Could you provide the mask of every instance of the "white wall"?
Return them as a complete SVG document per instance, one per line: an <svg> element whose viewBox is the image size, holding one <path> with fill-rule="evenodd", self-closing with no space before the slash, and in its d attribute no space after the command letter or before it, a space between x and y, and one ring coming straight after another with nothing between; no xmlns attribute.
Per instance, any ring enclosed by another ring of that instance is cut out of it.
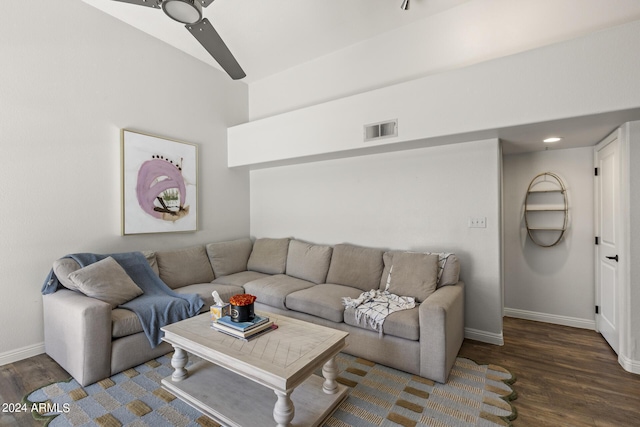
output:
<svg viewBox="0 0 640 427"><path fill-rule="evenodd" d="M572 149L554 150L514 155L505 155L503 161L504 287L505 315L593 329L595 325L594 320L595 293L594 272L594 196L593 147ZM563 239L555 247L543 248L535 245L527 235L524 219L524 201L529 184L536 175L543 172L553 172L562 179L567 189L569 208L569 227Z"/></svg>
<svg viewBox="0 0 640 427"><path fill-rule="evenodd" d="M623 111L640 107L640 81L637 77L638 65L637 47L640 43L640 20L576 39L442 73L429 76L242 124L229 129L229 166L270 164L326 155L337 155L375 148L388 148L421 140L450 142L456 135L464 135L463 141L499 137L499 129L608 112ZM366 143L363 139L363 125L398 118L398 136Z"/></svg>
<svg viewBox="0 0 640 427"><path fill-rule="evenodd" d="M498 140L486 140L459 144L264 169L251 171L251 234L256 237L292 237L317 243L332 244L347 242L358 245L390 249L449 251L457 253L461 259L462 277L467 283L466 325L468 336L500 344L502 337L500 218L500 149ZM487 229L468 229L468 217L487 217Z"/></svg>
<svg viewBox="0 0 640 427"><path fill-rule="evenodd" d="M375 89L424 76L470 65L578 37L605 27L640 19L640 2L634 0L472 0L454 8L300 65L250 85L250 115L253 120ZM551 62L546 65L550 71L563 69L557 62Z"/></svg>
<svg viewBox="0 0 640 427"><path fill-rule="evenodd" d="M226 127L248 120L246 84L230 81L226 75L77 0L57 0L53 2L6 2L0 15L0 51L3 55L0 70L0 148L3 158L0 176L3 213L0 217L0 291L3 303L0 312L0 364L42 352L43 320L40 289L53 261L65 254L84 251L105 253L141 249L166 249L247 235L249 231L249 177L247 171L229 170L226 166ZM199 148L199 232L191 233L120 237L120 128L131 128L197 144Z"/></svg>

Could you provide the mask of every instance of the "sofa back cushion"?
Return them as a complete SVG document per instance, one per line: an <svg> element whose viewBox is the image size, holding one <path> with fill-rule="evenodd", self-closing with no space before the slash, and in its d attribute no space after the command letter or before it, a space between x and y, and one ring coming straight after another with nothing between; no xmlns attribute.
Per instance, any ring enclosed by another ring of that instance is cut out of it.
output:
<svg viewBox="0 0 640 427"><path fill-rule="evenodd" d="M326 280L327 283L337 284L355 287L365 291L378 288L380 283L381 276L383 269L383 251L377 249L354 246L349 244L339 244L334 246L330 265Z"/></svg>
<svg viewBox="0 0 640 427"><path fill-rule="evenodd" d="M452 253L434 253L426 252L423 254L433 254L438 256L438 273L436 285L436 288L449 285L453 285L459 282L460 264L458 257ZM384 270L381 277L380 284L380 289L384 291L392 262L392 258L394 254L404 252L402 251L389 251L384 253L383 259L384 263Z"/></svg>
<svg viewBox="0 0 640 427"><path fill-rule="evenodd" d="M391 293L396 295L412 297L418 302L422 302L428 298L436 289L437 276L438 272L438 256L434 254L407 252L395 252L392 257L390 270L386 280L385 288Z"/></svg>
<svg viewBox="0 0 640 427"><path fill-rule="evenodd" d="M247 270L247 263L253 247L253 242L248 238L244 238L231 241L212 243L206 245L206 251L216 278L242 272Z"/></svg>
<svg viewBox="0 0 640 427"><path fill-rule="evenodd" d="M286 275L312 282L316 284L324 283L326 278L331 260L332 250L331 246L316 245L296 240L291 240L289 244L286 266Z"/></svg>
<svg viewBox="0 0 640 427"><path fill-rule="evenodd" d="M157 251L156 255L159 271L160 278L170 287L174 289L188 285L202 283L212 282L215 278L204 244L188 248L166 251Z"/></svg>
<svg viewBox="0 0 640 427"><path fill-rule="evenodd" d="M260 238L255 241L247 265L247 269L253 271L268 274L284 274L286 269L287 256L290 238L284 238L276 239L270 238Z"/></svg>

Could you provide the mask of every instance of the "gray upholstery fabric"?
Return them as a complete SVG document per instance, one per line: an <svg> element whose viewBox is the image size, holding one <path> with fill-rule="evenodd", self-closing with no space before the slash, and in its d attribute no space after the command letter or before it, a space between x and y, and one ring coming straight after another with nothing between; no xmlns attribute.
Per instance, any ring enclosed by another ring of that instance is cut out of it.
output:
<svg viewBox="0 0 640 427"><path fill-rule="evenodd" d="M256 296L261 303L275 307L286 308L285 300L288 294L293 292L312 287L314 283L292 277L285 275L269 276L246 283L244 286L245 292Z"/></svg>
<svg viewBox="0 0 640 427"><path fill-rule="evenodd" d="M118 373L164 355L173 350L170 344L163 342L155 348L151 348L149 341L144 333L140 333L113 340L111 347L111 361L110 365L111 375ZM98 379L100 380L106 377Z"/></svg>
<svg viewBox="0 0 640 427"><path fill-rule="evenodd" d="M378 288L379 286L383 269L383 251L377 249L361 247L345 244L339 244L334 247L326 282L329 283L352 286L365 291Z"/></svg>
<svg viewBox="0 0 640 427"><path fill-rule="evenodd" d="M215 277L205 249L204 245L168 251L157 251L156 254L159 270L159 276L167 285L173 289L192 284L209 282L213 281Z"/></svg>
<svg viewBox="0 0 640 427"><path fill-rule="evenodd" d="M213 290L217 291L224 302L228 302L232 295L245 293L242 287L233 285L218 284L212 283L205 283L201 284L194 284L175 289L175 292L179 294L198 294L205 303L200 312L207 312L210 310L210 306L214 304L214 300L212 294Z"/></svg>
<svg viewBox="0 0 640 427"><path fill-rule="evenodd" d="M332 248L331 246L316 245L296 240L290 240L286 265L286 275L298 278L318 284L325 282L331 260Z"/></svg>
<svg viewBox="0 0 640 427"><path fill-rule="evenodd" d="M439 272L439 277L437 283L436 288L443 286L454 285L459 282L460 265L459 258L454 254L450 254L442 266L442 260L439 260L439 268L442 268L442 272ZM380 289L384 290L391 265L391 261L394 254L406 252L404 251L388 251L383 254L384 268L380 282ZM440 256L444 254L438 253L423 252L426 254L432 254Z"/></svg>
<svg viewBox="0 0 640 427"><path fill-rule="evenodd" d="M159 275L159 270L155 251L142 251L143 254L147 260L151 267L154 272Z"/></svg>
<svg viewBox="0 0 640 427"><path fill-rule="evenodd" d="M215 279L212 283L216 284L220 284L231 285L242 287L247 283L257 279L269 276L267 274L251 271L245 271L225 276L219 277Z"/></svg>
<svg viewBox="0 0 640 427"><path fill-rule="evenodd" d="M53 264L53 270L56 276L62 285L68 289L78 291L76 284L71 280L68 277L69 274L81 268L79 264L74 260L70 258L62 258L57 260Z"/></svg>
<svg viewBox="0 0 640 427"><path fill-rule="evenodd" d="M420 328L419 324L418 307L412 309L395 312L387 316L383 324L383 334L415 341L419 340L419 336ZM355 308L346 308L344 312L344 322L349 325L369 330L374 331L362 318L360 322L356 322L355 312Z"/></svg>
<svg viewBox="0 0 640 427"><path fill-rule="evenodd" d="M108 257L73 272L69 274L68 278L74 283L79 291L88 296L108 303L114 308L144 293L133 281L121 266L112 257Z"/></svg>
<svg viewBox="0 0 640 427"><path fill-rule="evenodd" d="M416 253L406 252L398 252L393 255L392 260L392 265L388 279L388 291L393 294L412 297L418 302L422 302L427 298L436 290L436 286L438 269L438 256L433 254Z"/></svg>
<svg viewBox="0 0 640 427"><path fill-rule="evenodd" d="M419 306L420 334L421 349L420 358L420 375L440 382L445 383L464 339L464 282L458 282L458 284L439 288L435 293Z"/></svg>
<svg viewBox="0 0 640 427"><path fill-rule="evenodd" d="M343 352L407 372L420 375L420 359L421 347L427 344L386 334L380 337L378 332L349 325L345 323L338 323L301 312L270 307L256 302L255 310L282 315L324 326L348 332L347 347L342 350Z"/></svg>
<svg viewBox="0 0 640 427"><path fill-rule="evenodd" d="M213 269L215 277L225 276L247 270L247 263L253 247L253 242L248 238L230 241L206 244L206 251Z"/></svg>
<svg viewBox="0 0 640 427"><path fill-rule="evenodd" d="M357 298L362 292L360 289L336 284L320 284L309 288L289 294L286 298L286 307L292 310L302 312L336 322L343 322L343 317L344 307L342 303L342 298L345 297Z"/></svg>
<svg viewBox="0 0 640 427"><path fill-rule="evenodd" d="M137 315L133 311L120 308L112 309L112 329L111 333L113 338L117 338L143 332L143 327Z"/></svg>
<svg viewBox="0 0 640 427"><path fill-rule="evenodd" d="M270 238L260 238L254 242L252 251L247 264L247 269L253 271L269 274L281 274L285 273L286 269L287 254L290 238L284 238L276 239Z"/></svg>
<svg viewBox="0 0 640 427"><path fill-rule="evenodd" d="M89 298L78 292L62 289L54 293L43 296L45 348L47 353L82 385L87 385L108 377L111 373L110 369L111 351L112 310L111 305L96 299Z"/></svg>

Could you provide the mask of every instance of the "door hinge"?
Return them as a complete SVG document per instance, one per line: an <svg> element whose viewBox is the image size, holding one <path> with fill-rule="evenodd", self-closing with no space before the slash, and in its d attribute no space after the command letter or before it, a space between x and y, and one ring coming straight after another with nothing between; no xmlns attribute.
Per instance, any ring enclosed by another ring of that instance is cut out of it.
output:
<svg viewBox="0 0 640 427"><path fill-rule="evenodd" d="M597 236L595 236L595 245L599 245L599 237Z"/></svg>
<svg viewBox="0 0 640 427"><path fill-rule="evenodd" d="M595 307L595 313L598 314L599 314L599 307L597 304Z"/></svg>
<svg viewBox="0 0 640 427"><path fill-rule="evenodd" d="M597 166L595 169L595 176L598 176L598 171L599 173Z"/></svg>

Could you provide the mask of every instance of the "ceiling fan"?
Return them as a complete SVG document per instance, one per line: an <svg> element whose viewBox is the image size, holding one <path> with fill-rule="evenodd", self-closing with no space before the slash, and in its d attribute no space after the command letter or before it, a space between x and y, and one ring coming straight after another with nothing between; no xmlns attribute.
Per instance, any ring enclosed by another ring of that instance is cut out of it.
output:
<svg viewBox="0 0 640 427"><path fill-rule="evenodd" d="M246 75L222 39L213 27L208 19L203 17L202 8L207 6L213 2L213 0L114 0L124 2L163 10L167 16L176 21L185 24L189 31L202 45L227 73L231 78L235 80L244 78Z"/></svg>

